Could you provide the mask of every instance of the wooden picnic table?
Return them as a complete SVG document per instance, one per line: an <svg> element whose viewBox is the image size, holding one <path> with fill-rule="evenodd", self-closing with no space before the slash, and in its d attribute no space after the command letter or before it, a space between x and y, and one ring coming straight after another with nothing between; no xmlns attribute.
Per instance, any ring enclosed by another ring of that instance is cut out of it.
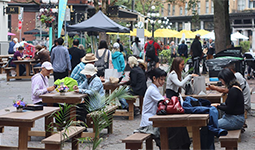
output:
<svg viewBox="0 0 255 150"><path fill-rule="evenodd" d="M103 82L104 89L106 94L110 94L110 89L112 93L112 91L113 91L122 85L125 85L126 83L127 82L113 83L107 82Z"/></svg>
<svg viewBox="0 0 255 150"><path fill-rule="evenodd" d="M206 95L198 95L194 94L192 95L188 95L182 94L183 99L185 100L186 97L189 96L193 97L197 99L201 98L202 99L206 99L210 101L212 103L221 103L223 102L224 94L222 93L220 93L216 91L212 90L207 90L209 91L205 91L207 92Z"/></svg>
<svg viewBox="0 0 255 150"><path fill-rule="evenodd" d="M6 58L9 59L9 58L14 56L14 54L10 54L6 55L0 55L0 61L2 61L2 58Z"/></svg>
<svg viewBox="0 0 255 150"><path fill-rule="evenodd" d="M45 125L46 137L50 136L51 135L51 131L49 130L47 125L54 121L53 120L52 116L50 119L49 117L54 111L58 111L60 109L57 107L44 107L43 110L35 111L23 110L23 112L17 112L15 107L10 107L0 111L0 125L3 126L12 126L17 127L19 128L18 143L18 149L21 150L28 150L28 133L30 130L34 125L35 121L39 119L44 117L45 119ZM5 146L0 146L0 149L7 149L7 147Z"/></svg>
<svg viewBox="0 0 255 150"><path fill-rule="evenodd" d="M161 149L169 149L168 146L168 127L186 127L190 126L192 127L193 143L193 148L194 150L198 150L201 149L200 138L200 132L199 128L207 125L209 116L209 114L174 114L172 115L153 115L155 116L148 118L150 119L148 120L153 122L153 127L159 127L160 131L160 135Z"/></svg>

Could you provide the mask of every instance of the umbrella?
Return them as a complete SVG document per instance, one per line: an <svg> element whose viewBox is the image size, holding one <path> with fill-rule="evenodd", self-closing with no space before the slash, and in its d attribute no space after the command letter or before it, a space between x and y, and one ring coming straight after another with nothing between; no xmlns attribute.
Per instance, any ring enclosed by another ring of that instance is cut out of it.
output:
<svg viewBox="0 0 255 150"><path fill-rule="evenodd" d="M246 36L245 36L238 32L234 32L236 33L231 34L231 38L234 37L232 38L239 39L247 40L250 39Z"/></svg>
<svg viewBox="0 0 255 150"><path fill-rule="evenodd" d="M210 39L215 40L215 35L214 31L211 32L205 35L201 36L202 39ZM233 36L231 36L231 40L234 41L235 41L237 40L238 39Z"/></svg>
<svg viewBox="0 0 255 150"><path fill-rule="evenodd" d="M195 38L196 33L195 35L192 31L187 30L183 29L185 30L182 30L178 33L172 36L178 38L182 38L183 36L183 32L185 34L185 38Z"/></svg>
<svg viewBox="0 0 255 150"><path fill-rule="evenodd" d="M194 34L200 34L202 36L207 34L210 33L209 31L201 29L202 30L195 31Z"/></svg>
<svg viewBox="0 0 255 150"><path fill-rule="evenodd" d="M179 32L173 30L167 29L157 29L154 33L154 37L172 37Z"/></svg>
<svg viewBox="0 0 255 150"><path fill-rule="evenodd" d="M16 34L8 32L8 36L16 35Z"/></svg>
<svg viewBox="0 0 255 150"><path fill-rule="evenodd" d="M24 34L40 34L40 30L38 29L34 29L29 31L24 32ZM47 32L46 31L42 31L42 34L47 34Z"/></svg>

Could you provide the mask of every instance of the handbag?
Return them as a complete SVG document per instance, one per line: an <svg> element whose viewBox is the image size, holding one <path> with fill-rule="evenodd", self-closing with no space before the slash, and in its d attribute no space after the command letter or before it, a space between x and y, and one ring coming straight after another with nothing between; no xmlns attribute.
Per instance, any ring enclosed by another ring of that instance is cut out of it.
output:
<svg viewBox="0 0 255 150"><path fill-rule="evenodd" d="M158 115L174 114L180 114L184 113L184 110L181 105L178 99L178 97L174 96L172 97L170 98L172 99L165 98L165 99L158 102L157 116Z"/></svg>

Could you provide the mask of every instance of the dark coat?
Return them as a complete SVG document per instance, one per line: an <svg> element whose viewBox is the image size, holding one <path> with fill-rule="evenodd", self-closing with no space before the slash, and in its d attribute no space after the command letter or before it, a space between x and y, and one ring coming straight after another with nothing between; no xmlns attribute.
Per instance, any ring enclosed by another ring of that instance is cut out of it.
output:
<svg viewBox="0 0 255 150"><path fill-rule="evenodd" d="M130 72L130 83L131 93L135 95L144 96L145 93L147 88L146 79L146 77L144 71L139 67L133 67Z"/></svg>
<svg viewBox="0 0 255 150"><path fill-rule="evenodd" d="M188 48L186 44L180 44L178 47L178 53L181 57L183 53L184 57L188 57Z"/></svg>
<svg viewBox="0 0 255 150"><path fill-rule="evenodd" d="M200 43L199 39L195 38L191 46L192 56L193 57L201 57L203 52L202 50L201 41Z"/></svg>

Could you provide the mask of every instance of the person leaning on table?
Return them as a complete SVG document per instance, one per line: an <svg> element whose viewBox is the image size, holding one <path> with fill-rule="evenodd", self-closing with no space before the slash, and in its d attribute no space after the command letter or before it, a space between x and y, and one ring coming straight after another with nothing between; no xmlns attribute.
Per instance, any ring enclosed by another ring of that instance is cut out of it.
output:
<svg viewBox="0 0 255 150"><path fill-rule="evenodd" d="M42 68L40 72L34 75L31 79L32 83L31 87L32 91L32 100L34 104L40 104L47 105L42 103L42 98L39 98L39 96L50 92L54 90L56 88L53 86L49 86L48 81L48 77L53 69L52 64L50 62L46 61L41 65L41 69Z"/></svg>

